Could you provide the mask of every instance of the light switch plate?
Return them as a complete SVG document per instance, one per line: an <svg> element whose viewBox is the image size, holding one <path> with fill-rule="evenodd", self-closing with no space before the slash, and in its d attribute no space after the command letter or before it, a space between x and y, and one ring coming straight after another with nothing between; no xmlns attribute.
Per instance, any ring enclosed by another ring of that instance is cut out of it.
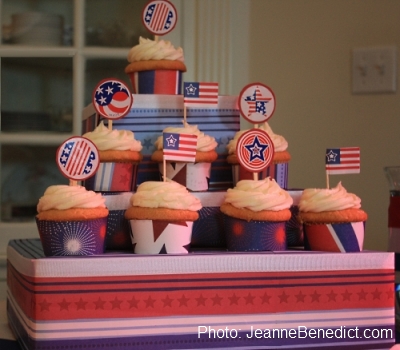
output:
<svg viewBox="0 0 400 350"><path fill-rule="evenodd" d="M392 46L380 47L358 48L353 48L352 73L352 93L391 93L396 91L396 64L396 47Z"/></svg>

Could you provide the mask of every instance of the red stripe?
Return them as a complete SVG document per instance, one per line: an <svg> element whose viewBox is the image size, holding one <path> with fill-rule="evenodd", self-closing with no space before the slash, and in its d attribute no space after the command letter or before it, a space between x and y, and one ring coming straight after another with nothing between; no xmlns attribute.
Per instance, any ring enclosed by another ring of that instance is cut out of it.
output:
<svg viewBox="0 0 400 350"><path fill-rule="evenodd" d="M68 159L68 163L66 169L66 170L70 175L71 173L71 171L75 163L75 159L77 155L78 149L78 145L80 142L79 140L78 142L74 144L70 155Z"/></svg>

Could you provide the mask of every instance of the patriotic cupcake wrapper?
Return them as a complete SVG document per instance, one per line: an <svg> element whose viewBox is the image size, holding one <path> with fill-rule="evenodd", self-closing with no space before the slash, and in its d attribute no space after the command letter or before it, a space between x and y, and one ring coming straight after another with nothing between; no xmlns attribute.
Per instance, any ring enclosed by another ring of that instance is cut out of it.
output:
<svg viewBox="0 0 400 350"><path fill-rule="evenodd" d="M167 162L166 167L166 177L170 179L175 181L184 186L190 191L207 191L209 188L209 183L211 172L211 163L202 162L200 163L189 163L171 162ZM159 168L161 177L163 173L163 164L159 162Z"/></svg>
<svg viewBox="0 0 400 350"><path fill-rule="evenodd" d="M279 251L286 250L287 244L285 229L285 222L249 221L236 218L223 214L224 226L226 234L226 243L229 251Z"/></svg>
<svg viewBox="0 0 400 350"><path fill-rule="evenodd" d="M365 227L365 222L354 222L350 223L328 224L304 224L305 246L306 250L337 252L359 252L363 250L364 235Z"/></svg>
<svg viewBox="0 0 400 350"><path fill-rule="evenodd" d="M138 164L134 163L121 163L108 162L104 163L100 163L99 167L95 175L85 181L85 186L87 190L102 192L125 192L134 191L136 188L137 173L138 169Z"/></svg>
<svg viewBox="0 0 400 350"><path fill-rule="evenodd" d="M81 256L103 254L105 249L105 241L107 222L107 217L92 220L78 221L67 221L63 222L57 221L40 220L36 219L36 221L45 256Z"/></svg>
<svg viewBox="0 0 400 350"><path fill-rule="evenodd" d="M177 221L155 220L130 220L130 225L131 229L133 250L135 254L187 254L189 250L191 241L193 222L191 221Z"/></svg>
<svg viewBox="0 0 400 350"><path fill-rule="evenodd" d="M148 71L143 71L130 73L129 75L133 89L133 94L155 94L178 95L182 94L182 72L178 70L150 70Z"/></svg>

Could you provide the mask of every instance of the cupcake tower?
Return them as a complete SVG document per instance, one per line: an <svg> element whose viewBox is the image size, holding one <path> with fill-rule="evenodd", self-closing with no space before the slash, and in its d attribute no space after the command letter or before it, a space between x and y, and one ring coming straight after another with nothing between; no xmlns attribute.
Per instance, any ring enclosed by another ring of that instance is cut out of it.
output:
<svg viewBox="0 0 400 350"><path fill-rule="evenodd" d="M274 146L273 142L267 133L258 127L258 123L267 121L273 114L275 107L275 99L272 90L268 87L259 83L247 85L243 91L251 90L260 91L258 87L262 85L267 94L260 94L253 100L242 98L243 92L239 98L239 105L245 104L245 116L256 127L245 132L238 138L236 148L236 155L239 165L253 174L253 180L240 180L233 189L228 189L225 200L220 209L224 216L224 223L228 250L235 251L246 251L285 250L287 246L285 227L291 216L290 207L293 201L288 192L282 189L275 180L268 177L260 180L257 175L270 165L274 157Z"/></svg>

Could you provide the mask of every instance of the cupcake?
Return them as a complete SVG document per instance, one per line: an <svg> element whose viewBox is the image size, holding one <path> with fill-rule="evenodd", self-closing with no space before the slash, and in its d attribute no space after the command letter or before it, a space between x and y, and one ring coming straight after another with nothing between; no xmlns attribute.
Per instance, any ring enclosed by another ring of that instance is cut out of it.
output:
<svg viewBox="0 0 400 350"><path fill-rule="evenodd" d="M100 165L98 170L94 176L85 181L85 187L89 190L108 192L108 191L117 192L131 191L135 190L136 184L137 167L142 158L141 152L142 146L140 141L136 140L132 131L124 130L110 129L101 122L93 131L84 134L83 136L92 141L98 149L100 161Z"/></svg>
<svg viewBox="0 0 400 350"><path fill-rule="evenodd" d="M289 144L283 136L275 134L267 122L265 122L258 127L266 132L267 132L273 143L274 147L274 157L271 165L264 170L260 175L263 179L268 176L275 179L282 188L287 188L288 176L288 163L292 157L287 150ZM249 130L241 130L235 134L234 138L230 140L227 146L228 153L227 162L232 165L233 177L233 183L234 185L239 181L245 179L253 179L253 174L240 166L236 153L236 148L237 142L241 135Z"/></svg>
<svg viewBox="0 0 400 350"><path fill-rule="evenodd" d="M173 181L148 181L140 184L131 198L131 206L125 212L125 218L129 220L132 236L132 241L134 253L141 254L185 254L189 251L191 239L193 222L199 218L198 212L202 207L200 200L187 191L185 187Z"/></svg>
<svg viewBox="0 0 400 350"><path fill-rule="evenodd" d="M211 164L217 159L218 155L215 150L218 145L214 137L207 135L200 131L196 125L190 125L184 121L183 123L183 127L168 127L163 130L163 133L172 133L196 135L197 139L196 157L194 163L174 162L167 162L166 177L175 181L186 187L189 191L207 191L209 186L209 182L211 171ZM159 162L160 174L163 174L162 164L163 160L163 138L161 135L155 142L156 151L153 152L151 159L154 161Z"/></svg>
<svg viewBox="0 0 400 350"><path fill-rule="evenodd" d="M37 212L36 221L45 256L91 255L104 253L104 244L106 232L107 218L109 212L105 205L105 200L101 194L90 191L81 186L55 185L47 188L44 194L39 200L37 207Z"/></svg>
<svg viewBox="0 0 400 350"><path fill-rule="evenodd" d="M367 219L367 215L361 208L361 201L359 197L354 194L347 192L340 182L337 186L331 189L305 189L303 192L299 202L299 211L298 218L303 225L305 238L305 247L310 250L339 252L355 252L362 251L363 246L365 223Z"/></svg>
<svg viewBox="0 0 400 350"><path fill-rule="evenodd" d="M129 76L133 89L133 94L160 94L177 95L181 94L182 84L182 73L186 71L186 67L184 63L183 48L175 48L170 41L161 40L157 41L140 37L139 44L130 49L127 59L129 63L125 69L125 73Z"/></svg>
<svg viewBox="0 0 400 350"><path fill-rule="evenodd" d="M289 209L293 202L291 196L277 184L275 180L268 178L260 180L240 180L233 189L228 189L223 203L220 208L221 211L224 215L224 224L226 235L227 246L229 251L272 251L285 250L287 246L285 227L286 222L290 219L291 213Z"/></svg>

